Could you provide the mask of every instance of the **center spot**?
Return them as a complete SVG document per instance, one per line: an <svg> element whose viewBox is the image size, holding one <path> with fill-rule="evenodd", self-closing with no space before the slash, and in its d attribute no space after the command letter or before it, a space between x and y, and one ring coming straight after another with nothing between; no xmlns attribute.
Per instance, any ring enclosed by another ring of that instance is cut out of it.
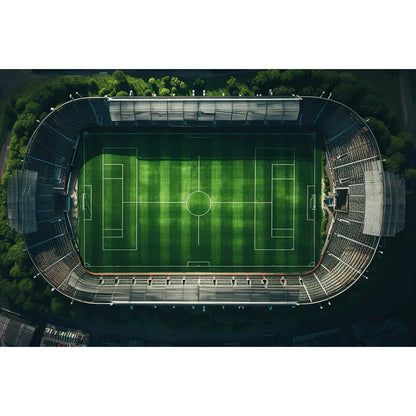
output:
<svg viewBox="0 0 416 416"><path fill-rule="evenodd" d="M211 207L211 200L208 194L202 191L195 191L188 195L186 202L186 207L189 213L195 216L202 216L208 213Z"/></svg>

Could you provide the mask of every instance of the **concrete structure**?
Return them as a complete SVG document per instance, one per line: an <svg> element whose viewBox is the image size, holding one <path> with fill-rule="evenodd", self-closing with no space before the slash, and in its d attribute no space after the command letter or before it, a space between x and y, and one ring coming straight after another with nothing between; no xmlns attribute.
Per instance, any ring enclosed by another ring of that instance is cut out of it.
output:
<svg viewBox="0 0 416 416"><path fill-rule="evenodd" d="M56 108L42 120L30 139L22 170L36 173L36 196L29 201L15 190L26 191L17 178L8 195L10 225L18 231L22 231L27 251L40 275L55 289L73 300L97 304L280 304L293 305L319 303L338 295L354 284L367 269L377 251L382 230L390 230L383 235L392 235L404 227L404 181L400 181L398 193L401 197L396 210L401 215L391 215L392 205L387 202L382 160L376 139L364 120L351 109L340 103L326 98L310 97L151 97L100 98L73 99ZM315 268L301 275L281 274L239 274L220 276L204 273L182 276L162 274L142 275L122 274L101 276L90 272L84 268L79 256L76 238L71 225L71 204L54 204L60 198L69 198L71 186L76 179L74 162L81 131L87 128L116 127L136 128L154 126L231 126L240 127L263 124L302 126L318 130L323 138L333 188L348 188L348 203L343 211L335 212L321 259ZM31 209L25 209L19 202L31 203ZM32 223L35 212L36 224Z"/></svg>

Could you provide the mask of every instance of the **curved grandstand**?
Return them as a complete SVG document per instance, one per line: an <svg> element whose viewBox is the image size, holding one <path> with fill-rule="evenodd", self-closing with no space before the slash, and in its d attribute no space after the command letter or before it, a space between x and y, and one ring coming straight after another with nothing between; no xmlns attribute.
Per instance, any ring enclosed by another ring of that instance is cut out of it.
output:
<svg viewBox="0 0 416 416"><path fill-rule="evenodd" d="M41 275L53 288L72 299L94 304L187 303L289 304L293 305L317 303L331 298L346 290L362 276L376 253L381 237L394 235L404 227L404 185L397 176L384 172L380 152L373 134L365 122L351 109L333 100L314 97L166 97L141 97L107 98L81 98L67 102L54 110L40 122L29 143L21 172L10 179L8 190L9 225L23 235L28 254ZM81 131L87 128L170 126L245 126L249 125L278 125L282 124L305 125L319 130L323 139L335 198L335 208L326 242L319 263L314 269L303 274L191 274L124 274L104 275L94 274L85 269L80 258L77 240L71 224L72 210L71 190L77 175L75 159Z"/></svg>

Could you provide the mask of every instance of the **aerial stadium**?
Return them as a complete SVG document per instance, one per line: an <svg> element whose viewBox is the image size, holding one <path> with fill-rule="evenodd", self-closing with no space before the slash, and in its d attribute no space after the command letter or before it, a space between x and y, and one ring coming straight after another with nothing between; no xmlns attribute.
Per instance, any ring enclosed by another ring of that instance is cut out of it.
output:
<svg viewBox="0 0 416 416"><path fill-rule="evenodd" d="M350 108L329 98L292 96L220 97L134 97L75 98L52 110L39 124L29 142L21 171L9 180L7 200L10 227L23 235L27 252L41 276L56 290L74 301L97 304L240 304L293 305L315 304L331 299L351 287L365 273L378 250L381 237L394 236L404 228L405 182L397 175L383 170L383 163L376 139L365 121ZM329 191L325 192L325 181L329 183Z"/></svg>

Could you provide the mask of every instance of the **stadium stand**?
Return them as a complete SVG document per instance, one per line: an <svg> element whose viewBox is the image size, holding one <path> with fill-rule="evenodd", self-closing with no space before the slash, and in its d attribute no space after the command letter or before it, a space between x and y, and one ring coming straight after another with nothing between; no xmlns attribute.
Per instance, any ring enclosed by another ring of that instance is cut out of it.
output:
<svg viewBox="0 0 416 416"><path fill-rule="evenodd" d="M172 303L267 304L309 304L325 301L343 292L358 280L367 269L377 250L381 236L392 236L404 228L405 183L395 175L384 172L380 153L375 137L364 121L354 112L343 104L325 98L309 97L132 97L108 98L76 98L55 109L40 122L29 143L21 172L10 179L8 189L8 215L10 227L23 234L27 251L41 276L56 290L74 300L98 304ZM345 188L348 193L348 206L341 211L335 212L325 250L317 267L302 275L211 275L110 275L100 276L89 272L82 265L67 210L56 202L61 197L68 197L69 182L77 179L71 174L80 134L84 129L93 127L134 126L279 124L281 123L303 124L319 130L324 140L326 155L334 188ZM378 180L380 192L371 192L368 183L370 176ZM365 214L370 206L377 210L377 221Z"/></svg>

